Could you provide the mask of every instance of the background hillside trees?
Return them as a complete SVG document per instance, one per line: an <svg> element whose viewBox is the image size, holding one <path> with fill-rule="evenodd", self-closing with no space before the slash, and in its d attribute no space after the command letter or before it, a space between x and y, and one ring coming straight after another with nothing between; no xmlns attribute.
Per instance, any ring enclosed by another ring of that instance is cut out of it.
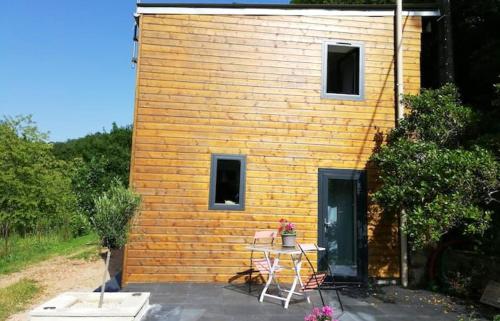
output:
<svg viewBox="0 0 500 321"><path fill-rule="evenodd" d="M90 134L78 139L71 139L65 142L55 142L53 151L57 158L64 160L71 160L77 158L81 158L85 164L94 162L94 167L98 166L103 167L108 177L106 183L109 185L113 177L118 177L124 184L128 185L130 160L130 154L132 139L132 126L126 126L120 127L114 122L109 132L104 131Z"/></svg>
<svg viewBox="0 0 500 321"><path fill-rule="evenodd" d="M52 152L52 145L47 142L47 135L39 131L30 117L17 117L0 120L0 227L6 246L10 234L14 232L24 235L30 233L43 233L54 230L62 230L68 235L71 223L78 219L76 200L71 188L71 177L66 174L71 171L71 165L56 158Z"/></svg>
<svg viewBox="0 0 500 321"><path fill-rule="evenodd" d="M0 237L4 242L4 253L8 252L8 240L12 234L27 235L35 235L61 234L66 237L87 234L91 229L91 223L95 214L95 200L113 186L120 184L127 187L130 161L131 135L131 126L119 127L114 124L110 132L97 133L62 143L50 143L46 134L39 131L29 115L0 119L0 184Z"/></svg>
<svg viewBox="0 0 500 321"><path fill-rule="evenodd" d="M128 186L129 177L130 157L132 137L132 127L128 126L120 127L113 123L110 133L105 131L91 134L81 138L55 143L53 151L55 156L59 159L72 162L74 165L74 171L72 177L72 185L79 209L90 219L95 215L95 206L94 199L109 189L113 181L117 179L124 185Z"/></svg>

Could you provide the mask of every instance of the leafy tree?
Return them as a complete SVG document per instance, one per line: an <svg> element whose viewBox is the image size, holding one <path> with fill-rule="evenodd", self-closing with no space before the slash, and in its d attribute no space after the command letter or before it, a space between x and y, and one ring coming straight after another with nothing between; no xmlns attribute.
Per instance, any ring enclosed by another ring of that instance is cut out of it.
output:
<svg viewBox="0 0 500 321"><path fill-rule="evenodd" d="M474 146L464 149L463 144L468 129L473 127L476 117L471 109L460 104L455 86L448 85L436 90L424 90L421 95L406 97L408 114L399 127L393 130L388 136L388 143L373 155L372 159L380 171L379 175L382 186L374 195L375 200L381 205L387 215L395 215L404 210L407 216L407 223L404 227L414 248L418 248L437 243L443 235L453 230L457 230L464 234L482 234L489 226L491 215L483 206L492 201L492 195L499 186L499 166L490 152L478 146Z"/></svg>
<svg viewBox="0 0 500 321"><path fill-rule="evenodd" d="M71 191L71 182L66 173L72 169L68 163L56 159L52 153L52 145L47 142L47 135L39 131L30 116L6 118L0 122L0 226L6 246L8 238L13 231L23 234L30 233L46 233L56 230L65 229L71 225L72 216L76 213L76 200Z"/></svg>
<svg viewBox="0 0 500 321"><path fill-rule="evenodd" d="M497 159L500 160L500 122L498 121L500 118L500 84L495 84L494 86L496 94L491 103L492 107L492 111L485 115L485 119L482 123L483 127L480 136L475 139L473 142L493 152Z"/></svg>
<svg viewBox="0 0 500 321"><path fill-rule="evenodd" d="M405 115L405 120L396 128L389 133L389 140L396 141L402 138L417 141L431 142L442 147L457 147L469 137L470 137L475 130L478 120L477 114L470 108L461 104L456 86L451 85L446 85L437 90L423 90L420 95L407 97L406 104L411 108L411 112Z"/></svg>
<svg viewBox="0 0 500 321"><path fill-rule="evenodd" d="M130 165L130 155L132 140L132 126L119 127L113 122L111 132L104 131L91 134L81 138L69 140L66 142L58 142L54 144L54 154L60 159L67 160L72 160L76 158L81 158L85 164L92 164L88 167L93 168L100 167L106 174L107 178L101 178L109 184L114 177L118 177L123 183L128 184L129 171Z"/></svg>
<svg viewBox="0 0 500 321"><path fill-rule="evenodd" d="M128 184L132 131L132 126L118 127L114 122L110 132L100 132L88 135L84 137L54 144L54 154L60 159L73 162L75 170L73 171L72 180L73 190L77 198L79 210L86 215L88 219L92 220L96 210L94 200L104 192L108 190L113 180L117 178L125 184Z"/></svg>

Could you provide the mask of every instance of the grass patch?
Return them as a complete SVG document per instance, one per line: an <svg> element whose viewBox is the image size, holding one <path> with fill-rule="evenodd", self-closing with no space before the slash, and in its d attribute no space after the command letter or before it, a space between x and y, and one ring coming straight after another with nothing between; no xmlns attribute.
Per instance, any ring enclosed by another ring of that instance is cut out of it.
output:
<svg viewBox="0 0 500 321"><path fill-rule="evenodd" d="M7 274L21 270L32 264L45 260L54 256L65 255L69 255L77 251L85 248L92 244L94 249L97 245L97 236L93 234L88 235L66 240L57 235L41 236L13 237L9 240L10 248L8 253L0 254L0 274Z"/></svg>
<svg viewBox="0 0 500 321"><path fill-rule="evenodd" d="M93 246L89 247L89 248L69 257L71 259L78 260L91 261L95 261L99 259L100 258L99 253L99 247Z"/></svg>
<svg viewBox="0 0 500 321"><path fill-rule="evenodd" d="M41 288L35 281L27 279L23 279L7 287L0 289L0 321L4 321L11 315L24 310L33 300L41 292Z"/></svg>

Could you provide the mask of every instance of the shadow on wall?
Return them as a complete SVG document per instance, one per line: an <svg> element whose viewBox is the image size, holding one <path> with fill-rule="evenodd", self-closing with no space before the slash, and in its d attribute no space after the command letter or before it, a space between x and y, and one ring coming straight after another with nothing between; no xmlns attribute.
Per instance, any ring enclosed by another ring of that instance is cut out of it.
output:
<svg viewBox="0 0 500 321"><path fill-rule="evenodd" d="M367 166L368 192L368 247L369 275L382 279L386 278L390 279L399 278L400 274L399 268L400 264L399 251L398 218L392 215L388 215L384 214L382 209L373 201L372 195L380 185L378 178L378 171L373 163L369 162ZM373 151L374 153L378 151L383 143L384 139L384 132L378 131L375 135L374 140L376 144Z"/></svg>
<svg viewBox="0 0 500 321"><path fill-rule="evenodd" d="M401 277L399 269L400 263L399 251L398 218L390 215L384 215L383 211L373 200L372 195L380 185L377 169L371 161L366 164L367 177L368 197L367 201L368 245L368 275L381 279L393 279ZM382 101L382 92L387 86L392 73L393 80L392 85L394 92L394 107L397 103L397 98L395 85L397 82L397 76L394 70L395 59L395 54L390 62L390 67L384 78L383 85L370 121L369 128L373 127L377 130L372 141L376 142L372 153L378 152L384 141L385 133L381 131L374 125L375 115ZM408 20L407 16L403 22L403 31L405 30ZM364 140L365 145L368 141L368 130ZM395 114L394 122L396 119L396 108L394 108ZM396 52L396 48L394 48L394 55Z"/></svg>

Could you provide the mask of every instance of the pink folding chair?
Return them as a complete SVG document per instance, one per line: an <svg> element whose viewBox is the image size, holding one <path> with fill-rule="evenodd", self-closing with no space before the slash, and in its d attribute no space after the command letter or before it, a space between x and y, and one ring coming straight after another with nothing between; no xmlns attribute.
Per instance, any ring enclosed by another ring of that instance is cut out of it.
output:
<svg viewBox="0 0 500 321"><path fill-rule="evenodd" d="M270 264L266 258L253 258L254 252L252 249L250 259L249 282L249 292L251 292L252 278L252 273L260 273L261 277L265 275L269 275L271 270L271 266L274 261L271 257L270 259ZM267 244L272 246L277 235L277 231L273 230L266 230L264 231L259 231L255 232L253 241L253 245L263 244ZM279 269L276 271L274 272L279 272Z"/></svg>

